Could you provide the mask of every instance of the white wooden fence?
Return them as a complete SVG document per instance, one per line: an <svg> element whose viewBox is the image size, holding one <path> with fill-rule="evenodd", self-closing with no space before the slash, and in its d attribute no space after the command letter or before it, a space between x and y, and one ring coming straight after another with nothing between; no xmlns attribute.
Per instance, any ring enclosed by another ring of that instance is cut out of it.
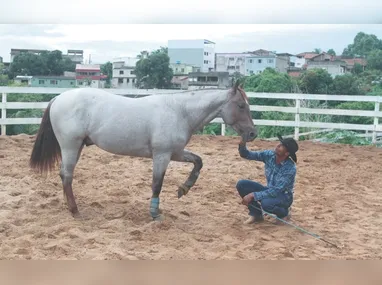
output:
<svg viewBox="0 0 382 285"><path fill-rule="evenodd" d="M303 127L308 128L328 129L359 130L366 131L372 133L372 142L376 144L377 138L377 133L382 131L382 124L379 124L379 118L382 117L382 111L380 111L380 104L382 101L382 96L366 96L332 95L295 94L273 93L261 93L247 92L248 97L257 98L280 99L290 99L295 100L295 105L291 107L253 105L249 106L252 111L273 111L294 114L295 119L290 121L280 120L253 120L255 125L272 126L295 127L294 137L298 140L301 135L299 129ZM6 118L7 110L12 109L46 109L48 102L7 102L7 94L13 93L34 94L58 94L69 89L61 88L45 88L23 87L0 87L0 92L2 96L0 107L2 111L2 115L0 121L2 135L6 135L6 126L11 125L34 124L40 124L42 118ZM375 107L374 111L358 110L310 108L301 107L301 102L307 100L337 101L360 102L373 102ZM373 124L368 125L358 124L300 121L300 114L340 115L370 117L374 119ZM117 95L127 95L144 96L165 93L176 93L181 90L161 90L153 89L149 90L141 89L105 89L108 91ZM225 124L221 118L216 118L210 123L220 123L222 127L222 135L225 135Z"/></svg>

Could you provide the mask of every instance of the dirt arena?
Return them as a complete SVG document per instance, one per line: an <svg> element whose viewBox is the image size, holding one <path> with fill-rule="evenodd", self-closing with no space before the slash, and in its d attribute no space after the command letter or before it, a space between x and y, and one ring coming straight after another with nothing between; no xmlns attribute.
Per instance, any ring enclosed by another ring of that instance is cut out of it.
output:
<svg viewBox="0 0 382 285"><path fill-rule="evenodd" d="M79 209L83 217L80 221L72 218L64 203L61 182L57 172L45 178L35 174L28 168L28 161L34 139L31 135L0 137L0 259L380 259L382 255L382 192L382 149L341 145L328 145L309 142L300 142L298 170L291 221L343 247L338 249L284 224L278 225L270 219L259 225L242 225L248 214L235 189L236 181L243 178L265 182L262 163L241 159L237 150L238 138L227 137L195 136L187 147L202 156L204 164L200 177L193 189L181 199L177 198L177 186L185 180L192 168L191 164L171 162L164 181L160 206L166 218L162 223L152 222L149 212L149 205L151 193L151 160L118 156L103 151L94 146L85 148L75 172L73 187ZM258 140L247 145L252 150L271 148L277 143Z"/></svg>

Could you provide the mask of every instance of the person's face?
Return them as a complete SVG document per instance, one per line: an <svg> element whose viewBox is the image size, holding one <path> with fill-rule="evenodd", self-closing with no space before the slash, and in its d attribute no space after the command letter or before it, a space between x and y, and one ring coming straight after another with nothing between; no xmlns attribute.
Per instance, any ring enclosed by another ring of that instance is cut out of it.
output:
<svg viewBox="0 0 382 285"><path fill-rule="evenodd" d="M277 156L280 157L287 157L289 154L285 146L281 143L280 143L276 146L275 151Z"/></svg>

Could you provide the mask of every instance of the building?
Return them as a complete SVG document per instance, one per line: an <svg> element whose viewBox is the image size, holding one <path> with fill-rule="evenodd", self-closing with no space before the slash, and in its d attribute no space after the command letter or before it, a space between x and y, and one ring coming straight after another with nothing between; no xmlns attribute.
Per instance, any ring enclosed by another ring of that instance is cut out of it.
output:
<svg viewBox="0 0 382 285"><path fill-rule="evenodd" d="M125 58L119 58L114 60L112 64L113 65L112 82L111 81L112 88L123 89L129 89L136 88L136 79L135 70L136 64L141 58L127 57Z"/></svg>
<svg viewBox="0 0 382 285"><path fill-rule="evenodd" d="M3 59L0 55L0 63L3 63Z"/></svg>
<svg viewBox="0 0 382 285"><path fill-rule="evenodd" d="M307 67L307 62L312 58L318 55L318 53L312 52L302 52L304 53L300 53L295 56L297 57L302 58L306 61L305 62L302 67L304 69L308 68Z"/></svg>
<svg viewBox="0 0 382 285"><path fill-rule="evenodd" d="M107 76L102 74L101 73L100 65L96 64L76 64L76 71L75 69L76 75L75 74L76 81L76 85L80 87L104 88Z"/></svg>
<svg viewBox="0 0 382 285"><path fill-rule="evenodd" d="M174 75L185 75L191 73L189 72L194 72L201 69L193 66L193 65L177 63L170 63L170 67L172 70Z"/></svg>
<svg viewBox="0 0 382 285"><path fill-rule="evenodd" d="M171 81L172 84L172 88L175 88L187 90L189 85L189 77L187 76L181 76L183 75L177 76L178 75L174 76L173 77Z"/></svg>
<svg viewBox="0 0 382 285"><path fill-rule="evenodd" d="M336 59L343 61L346 63L346 67L349 72L352 72L354 68L355 64L357 64L361 65L363 71L365 71L365 70L367 63L366 59L364 58L355 57L355 58L343 56L335 56Z"/></svg>
<svg viewBox="0 0 382 285"><path fill-rule="evenodd" d="M74 63L79 64L83 63L84 59L84 51L82 50L77 50L69 49L71 50L67 50L67 54L63 54L63 58L67 58L71 59Z"/></svg>
<svg viewBox="0 0 382 285"><path fill-rule="evenodd" d="M199 87L209 87L224 88L228 88L232 86L232 81L229 76L229 72L193 72L188 75L188 86Z"/></svg>
<svg viewBox="0 0 382 285"><path fill-rule="evenodd" d="M168 55L170 59L170 64L184 64L192 66L198 68L200 72L205 72L214 71L215 63L215 43L211 41L204 39L198 39L194 40L168 40Z"/></svg>
<svg viewBox="0 0 382 285"><path fill-rule="evenodd" d="M74 76L48 76L38 75L32 77L30 86L33 87L45 87L64 88L72 88L76 87L76 77Z"/></svg>
<svg viewBox="0 0 382 285"><path fill-rule="evenodd" d="M337 58L337 57L324 52L322 53L310 58L307 62L307 70L309 70L318 68L327 70L328 73L333 77L337 76L338 75L343 75L348 72L347 66L346 62L342 60Z"/></svg>
<svg viewBox="0 0 382 285"><path fill-rule="evenodd" d="M306 63L306 59L302 56L298 55L290 55L290 67L298 68L303 69Z"/></svg>
<svg viewBox="0 0 382 285"><path fill-rule="evenodd" d="M31 86L31 84L33 76L29 76L19 75L15 77L14 82L20 84L28 86Z"/></svg>
<svg viewBox="0 0 382 285"><path fill-rule="evenodd" d="M251 56L251 54L249 53L216 53L215 60L215 71L220 72L228 72L230 76L237 72L244 75L246 74L246 58Z"/></svg>
<svg viewBox="0 0 382 285"><path fill-rule="evenodd" d="M286 73L288 69L289 65L289 56L284 54L277 55L275 52L268 51L266 50L260 49L249 53L252 55L245 58L246 64L246 70L244 75L248 76L254 74L258 74L262 72L267 68L272 68L279 72Z"/></svg>

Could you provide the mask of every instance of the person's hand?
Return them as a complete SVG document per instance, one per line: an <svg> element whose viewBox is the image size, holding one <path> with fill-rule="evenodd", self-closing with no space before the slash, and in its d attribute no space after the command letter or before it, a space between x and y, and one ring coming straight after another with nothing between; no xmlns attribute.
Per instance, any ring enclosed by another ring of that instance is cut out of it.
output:
<svg viewBox="0 0 382 285"><path fill-rule="evenodd" d="M243 140L242 136L239 143L240 146L245 146L246 144L245 140Z"/></svg>
<svg viewBox="0 0 382 285"><path fill-rule="evenodd" d="M249 203L253 200L254 200L254 193L251 193L243 197L242 204L246 205L247 207Z"/></svg>

